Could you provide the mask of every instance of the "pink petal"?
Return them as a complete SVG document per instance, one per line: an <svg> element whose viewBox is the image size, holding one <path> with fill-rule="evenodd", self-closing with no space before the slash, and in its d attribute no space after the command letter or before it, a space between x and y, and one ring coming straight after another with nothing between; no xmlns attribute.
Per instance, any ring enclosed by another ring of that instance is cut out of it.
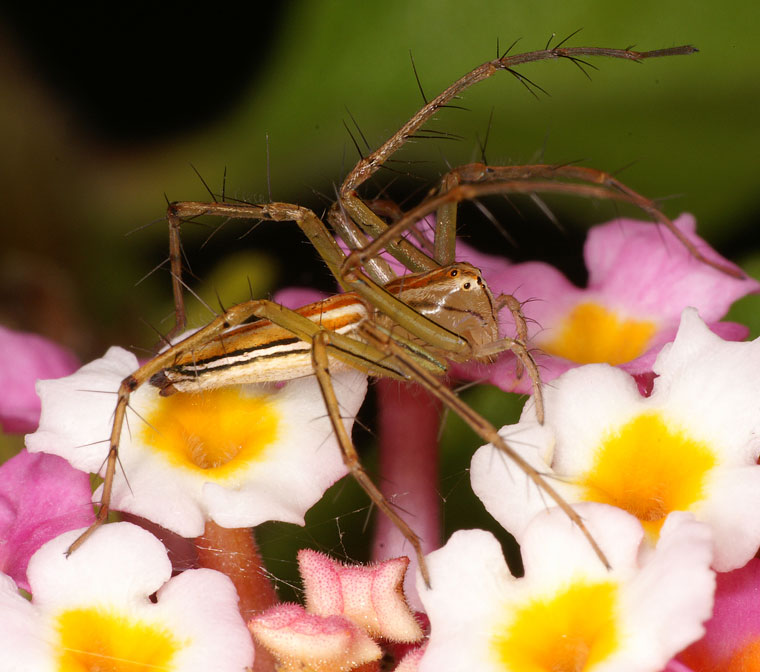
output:
<svg viewBox="0 0 760 672"><path fill-rule="evenodd" d="M751 665L741 658L749 652L760 650L760 559L755 558L742 568L729 572L718 574L713 616L706 624L706 635L677 656L678 660L688 665L696 672L723 669L741 669L749 672L760 669L760 661L755 654L749 653L753 661ZM741 668L740 661L746 665Z"/></svg>
<svg viewBox="0 0 760 672"><path fill-rule="evenodd" d="M512 265L504 261L499 268L484 274L494 294L505 293L512 294L523 303L523 311L528 321L532 339L540 344L543 331L557 327L580 302L594 302L631 318L652 321L657 325L657 331L641 356L620 366L634 375L649 373L660 348L674 339L682 310L688 306L696 307L714 331L726 339L741 340L748 332L740 325L718 322L735 300L749 293L760 291L760 283L751 278L735 279L696 260L672 233L660 226L628 219L618 219L590 230L584 251L590 278L586 289L575 287L554 268L545 264L533 262ZM507 391L530 392L531 386L528 378L516 379L514 357L508 354L487 369L481 366L455 367L458 374L469 379L486 379ZM691 215L685 214L673 222L707 258L731 265L694 233L696 223ZM537 351L533 353L544 381L550 381L577 363ZM514 329L507 311L502 311L501 317L503 334L514 337Z"/></svg>
<svg viewBox="0 0 760 672"><path fill-rule="evenodd" d="M570 308L586 298L586 291L575 286L553 266L542 262L526 262L509 266L505 261L500 271L484 276L494 294L511 294L523 304L523 310L533 323L530 336L534 337L563 317ZM514 325L508 310L500 314L504 335L515 336Z"/></svg>
<svg viewBox="0 0 760 672"><path fill-rule="evenodd" d="M588 289L603 293L608 299L617 299L634 313L651 313L677 320L685 306L696 306L705 321L712 322L723 316L734 301L743 296L760 289L760 283L751 278L736 279L696 260L671 232L659 225L628 219L618 219L602 226L595 227L590 231L584 250L589 276ZM673 223L708 259L732 266L730 262L720 255L695 233L696 225L694 216L682 213Z"/></svg>
<svg viewBox="0 0 760 672"><path fill-rule="evenodd" d="M273 297L273 301L290 309L296 309L309 304L317 302L328 297L328 294L311 288L291 287L287 287L276 292Z"/></svg>
<svg viewBox="0 0 760 672"><path fill-rule="evenodd" d="M325 617L308 613L299 605L282 603L255 617L249 623L249 629L259 642L272 652L283 665L278 669L289 670L309 668L315 670L348 670L368 662L379 659L382 655L380 647L360 628L347 619L339 616Z"/></svg>
<svg viewBox="0 0 760 672"><path fill-rule="evenodd" d="M89 475L73 468L62 457L46 454L31 454L24 450L0 467L0 569L13 578L20 587L28 589L26 570L30 557L47 541L67 531L88 526L94 521Z"/></svg>
<svg viewBox="0 0 760 672"><path fill-rule="evenodd" d="M750 330L746 325L732 322L715 322L707 324L711 331L726 341L743 341L748 337Z"/></svg>
<svg viewBox="0 0 760 672"><path fill-rule="evenodd" d="M0 425L3 431L9 433L22 433L36 430L40 413L40 401L35 390L36 380L57 378L70 374L80 366L77 358L68 350L36 334L14 331L0 325Z"/></svg>
<svg viewBox="0 0 760 672"><path fill-rule="evenodd" d="M308 611L322 616L337 615L344 616L363 628L373 637L381 637L392 641L411 642L419 640L422 636L422 630L409 609L403 595L402 585L409 562L407 557L396 558L371 566L348 566L334 561L326 555L307 549L302 549L298 555L299 568L303 580Z"/></svg>

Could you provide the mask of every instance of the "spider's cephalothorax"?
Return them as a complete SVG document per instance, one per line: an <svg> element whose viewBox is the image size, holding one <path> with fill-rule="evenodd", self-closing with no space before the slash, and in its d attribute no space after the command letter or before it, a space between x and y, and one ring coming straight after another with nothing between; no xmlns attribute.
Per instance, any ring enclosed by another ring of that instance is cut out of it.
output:
<svg viewBox="0 0 760 672"><path fill-rule="evenodd" d="M472 348L470 355L449 354L448 359L458 361L473 358L481 358L489 361L493 358L487 355L482 357L477 353L481 347L496 342L499 338L498 308L496 301L480 271L469 263L461 262L425 273L399 278L386 285L388 291L398 296L411 308L449 330L465 338ZM377 322L390 326L388 317L379 316Z"/></svg>

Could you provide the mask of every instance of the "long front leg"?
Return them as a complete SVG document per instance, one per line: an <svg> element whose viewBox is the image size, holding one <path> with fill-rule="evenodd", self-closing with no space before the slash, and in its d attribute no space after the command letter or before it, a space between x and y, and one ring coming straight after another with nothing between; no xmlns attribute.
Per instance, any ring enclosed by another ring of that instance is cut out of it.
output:
<svg viewBox="0 0 760 672"><path fill-rule="evenodd" d="M501 71L506 71L524 84L530 81L522 77L514 68L527 63L548 60L566 60L578 64L585 57L602 57L629 60L640 62L647 59L692 54L698 50L688 45L641 52L625 49L616 49L597 47L565 47L561 46L515 55L505 54L500 58L484 63L467 73L426 104L395 133L378 148L366 157L362 157L345 179L339 191L339 199L341 206L356 223L369 235L378 237L377 225L384 226L383 222L364 204L356 190L381 168L408 141L415 138L420 130L436 113L445 108L464 91L475 84ZM456 208L452 201L445 201L435 208L438 212L435 248L435 261L442 265L453 263L456 222ZM384 247L395 256L399 236L387 236L382 246L373 249L363 260L376 255ZM444 180L443 191L456 186L456 176L449 181ZM396 231L402 233L410 224L406 224ZM415 268L420 272L426 268Z"/></svg>
<svg viewBox="0 0 760 672"><path fill-rule="evenodd" d="M345 259L344 254L322 221L311 211L306 208L284 203L254 204L218 202L200 202L186 201L170 203L167 210L167 218L169 226L169 256L173 295L175 306L175 324L166 339L168 340L185 330L186 325L181 243L181 227L183 223L194 218L209 215L229 218L280 221L294 221L307 236L334 276L340 282L339 271Z"/></svg>
<svg viewBox="0 0 760 672"><path fill-rule="evenodd" d="M495 427L468 405L460 400L456 395L437 378L421 367L396 344L393 339L369 325L364 325L362 330L365 337L379 349L384 350L397 361L397 366L407 374L408 378L423 386L458 415L484 440L494 446L512 460L541 491L545 492L582 532L597 555L606 567L610 567L608 560L579 515L548 482L545 477L532 466L501 437Z"/></svg>
<svg viewBox="0 0 760 672"><path fill-rule="evenodd" d="M376 150L366 157L361 159L345 179L340 190L340 197L343 201L384 165L387 160L407 142L412 139L424 124L465 90L501 71L508 72L521 81L525 81L514 68L523 64L538 61L563 59L572 62L587 56L613 58L640 62L647 59L696 53L697 49L688 45L676 47L640 52L627 49L617 49L598 47L559 47L512 55L506 54L499 58L482 64L469 72L452 84L422 108L392 136Z"/></svg>
<svg viewBox="0 0 760 672"><path fill-rule="evenodd" d="M419 537L396 511L380 490L372 481L362 465L353 443L343 423L329 371L328 360L328 349L334 350L331 332L321 331L313 338L312 359L314 370L320 385L329 417L342 452L344 462L353 477L383 514L387 516L409 542L412 546L416 554L421 573L425 581L426 586L430 587L430 579Z"/></svg>
<svg viewBox="0 0 760 672"><path fill-rule="evenodd" d="M607 172L590 167L571 165L538 164L515 166L491 166L480 163L472 163L457 168L444 175L438 193L442 195L454 190L460 185L486 183L504 183L506 192L506 185L515 180L524 180L529 183L536 180L561 180L570 185L574 183L600 186L610 189L610 198L627 202L641 210L655 222L667 228L695 259L728 275L741 278L741 273L734 268L715 261L705 256L694 244L659 208L656 202L640 194ZM438 209L439 224L442 211L446 212L456 206L447 204ZM441 233L436 229L436 241ZM616 193L622 195L618 199Z"/></svg>

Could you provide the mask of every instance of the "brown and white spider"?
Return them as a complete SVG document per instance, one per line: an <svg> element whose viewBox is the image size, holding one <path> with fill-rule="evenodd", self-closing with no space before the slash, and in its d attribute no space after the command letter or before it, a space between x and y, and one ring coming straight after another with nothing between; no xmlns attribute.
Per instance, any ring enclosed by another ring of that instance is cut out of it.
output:
<svg viewBox="0 0 760 672"><path fill-rule="evenodd" d="M642 52L594 47L561 46L515 55L505 54L470 71L429 102L383 144L356 164L343 181L325 222L307 208L287 203L179 202L169 204L170 257L176 319L171 339L186 327L180 233L183 222L205 215L244 220L294 221L299 225L346 293L292 311L267 299L253 299L229 308L202 329L176 342L125 378L119 389L104 474L104 486L96 523L70 547L73 552L108 515L129 396L143 384L157 388L162 396L189 394L236 384L288 380L315 373L347 468L376 505L396 525L416 551L423 576L428 579L419 538L368 477L342 421L329 371L349 366L373 375L417 382L454 411L485 441L493 444L518 466L580 527L605 564L604 556L576 513L556 493L549 482L510 448L494 427L457 397L443 382L450 363L490 359L509 349L532 380L538 417L542 418L540 375L526 344L527 332L519 303L508 295L494 297L477 268L453 259L458 203L492 194L556 193L618 201L637 206L657 222L669 228L697 258L709 263L653 203L603 171L571 165L490 166L474 163L451 170L422 202L405 211L360 196L361 186L435 114L472 85L502 70L523 81L516 68L528 62L562 59L577 62L582 58L601 56L635 61L694 52L689 46ZM424 251L406 239L416 222L434 212L437 222L432 251ZM510 310L516 325L516 339L499 335L497 314L504 306ZM394 256L410 273L397 278L381 252ZM346 256L335 239L337 234L353 252Z"/></svg>

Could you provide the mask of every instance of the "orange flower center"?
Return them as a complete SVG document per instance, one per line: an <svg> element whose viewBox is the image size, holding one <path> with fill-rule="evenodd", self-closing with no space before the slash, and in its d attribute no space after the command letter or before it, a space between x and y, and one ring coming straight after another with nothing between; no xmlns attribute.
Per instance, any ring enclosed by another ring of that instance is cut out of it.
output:
<svg viewBox="0 0 760 672"><path fill-rule="evenodd" d="M160 625L141 622L119 614L92 608L67 610L57 618L57 628L60 638L60 652L57 663L57 672L149 672L174 670L172 660L183 645L169 632Z"/></svg>
<svg viewBox="0 0 760 672"><path fill-rule="evenodd" d="M263 454L277 439L281 419L270 395L247 396L238 385L192 393L177 393L165 398L160 398L154 411L148 415L142 434L143 440L177 467L203 472L206 478L221 480L248 466L253 462L262 459Z"/></svg>
<svg viewBox="0 0 760 672"><path fill-rule="evenodd" d="M617 648L620 637L617 624L617 586L612 583L578 583L548 598L534 600L514 611L512 607L508 625L492 639L494 653L499 663L512 672L579 672L589 669L608 658Z"/></svg>
<svg viewBox="0 0 760 672"><path fill-rule="evenodd" d="M589 303L578 304L562 322L553 338L541 344L542 349L551 354L580 364L595 363L606 363L617 365L633 360L645 352L651 338L656 331L656 325L650 321L625 319L597 304Z"/></svg>
<svg viewBox="0 0 760 672"><path fill-rule="evenodd" d="M611 504L627 511L639 519L650 536L657 536L664 520L671 511L687 510L704 498L704 488L709 472L717 463L717 458L708 445L692 438L683 430L670 427L660 413L652 412L640 415L603 439L596 452L596 458L591 469L578 483L585 488L585 499Z"/></svg>

